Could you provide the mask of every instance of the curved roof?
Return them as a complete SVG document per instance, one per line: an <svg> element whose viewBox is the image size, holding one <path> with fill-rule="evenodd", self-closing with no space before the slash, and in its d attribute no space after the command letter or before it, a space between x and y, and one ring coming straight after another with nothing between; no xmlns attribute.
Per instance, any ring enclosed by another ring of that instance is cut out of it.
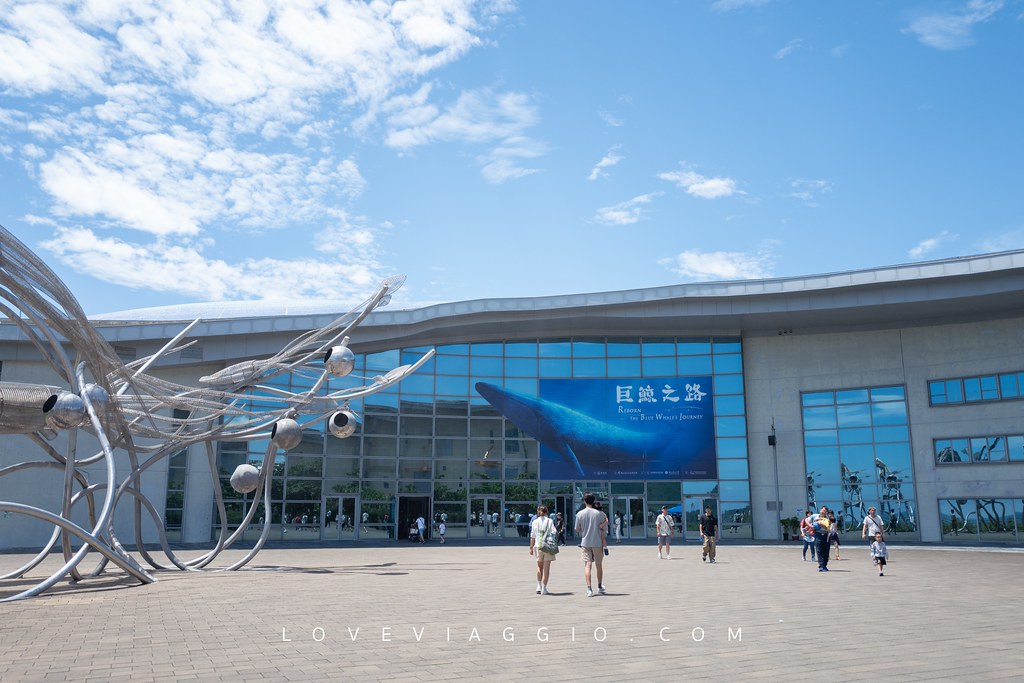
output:
<svg viewBox="0 0 1024 683"><path fill-rule="evenodd" d="M784 278L684 284L641 289L539 297L485 299L436 304L411 309L374 311L361 325L352 345L364 353L405 346L545 337L586 336L653 336L754 335L885 328L1024 316L1024 250L997 253L853 271ZM100 334L112 343L140 347L173 337L186 321L204 319L188 336L206 347L205 360L256 356L264 345L272 346L280 337L323 326L350 308L346 303L324 301L312 305L277 303L257 305L248 302L220 303L128 311L93 320ZM0 328L0 338L15 339L17 330Z"/></svg>

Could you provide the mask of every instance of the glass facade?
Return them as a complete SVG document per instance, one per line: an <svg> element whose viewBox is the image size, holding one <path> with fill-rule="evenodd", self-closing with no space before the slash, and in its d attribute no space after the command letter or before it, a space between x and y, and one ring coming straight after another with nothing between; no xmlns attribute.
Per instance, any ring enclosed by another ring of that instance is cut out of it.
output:
<svg viewBox="0 0 1024 683"><path fill-rule="evenodd" d="M930 404L934 406L1020 399L1024 397L1024 371L1016 371L1006 373L928 381Z"/></svg>
<svg viewBox="0 0 1024 683"><path fill-rule="evenodd" d="M351 405L362 421L356 435L342 440L322 431L308 430L301 446L276 456L271 501L272 537L287 539L406 538L413 519L421 514L433 522L432 534L443 520L450 538L523 535L527 520L540 502L571 517L586 490L595 492L612 519L622 516L621 535L647 537L659 508L666 503L688 528L690 513L712 503L721 521L723 537L750 539L752 534L741 340L734 337L693 338L675 337L633 338L581 337L441 345L432 359L405 381ZM711 377L713 392L713 444L717 476L713 479L693 479L683 476L668 480L573 477L550 481L541 477L541 445L476 392L478 382L521 395L538 397L544 380L695 377ZM253 497L236 494L227 482L233 469L245 461L260 467L268 443L222 443L217 459L229 524L240 523ZM350 377L331 379L331 390L357 385L398 365L414 362L431 347L416 347L356 355L356 369ZM311 387L316 377L296 373L278 380L291 392ZM255 537L264 511L258 509L247 535Z"/></svg>
<svg viewBox="0 0 1024 683"><path fill-rule="evenodd" d="M834 510L842 532L858 533L868 508L876 507L890 534L906 534L905 538L918 538L915 508L915 492L906 395L904 386L882 386L802 393L801 397L808 505L812 510L824 505Z"/></svg>
<svg viewBox="0 0 1024 683"><path fill-rule="evenodd" d="M1018 533L1024 524L1024 500L1020 499L939 499L939 512L943 542L974 544L980 542L1017 543L1019 539Z"/></svg>
<svg viewBox="0 0 1024 683"><path fill-rule="evenodd" d="M1024 462L1024 434L966 437L933 440L936 464L943 465L979 463Z"/></svg>

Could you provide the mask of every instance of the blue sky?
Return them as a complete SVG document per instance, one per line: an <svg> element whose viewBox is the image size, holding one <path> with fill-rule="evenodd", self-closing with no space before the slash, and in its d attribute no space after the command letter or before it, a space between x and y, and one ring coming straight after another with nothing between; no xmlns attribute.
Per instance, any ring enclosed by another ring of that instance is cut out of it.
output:
<svg viewBox="0 0 1024 683"><path fill-rule="evenodd" d="M354 302L368 295L380 279L400 272L410 278L392 305L617 290L691 282L805 275L1024 248L1024 208L1020 164L1024 156L1024 4L1020 0L812 2L789 0L690 0L678 2L408 0L404 2L166 0L30 2L0 1L0 223L42 255L91 313L201 301L275 299Z"/></svg>

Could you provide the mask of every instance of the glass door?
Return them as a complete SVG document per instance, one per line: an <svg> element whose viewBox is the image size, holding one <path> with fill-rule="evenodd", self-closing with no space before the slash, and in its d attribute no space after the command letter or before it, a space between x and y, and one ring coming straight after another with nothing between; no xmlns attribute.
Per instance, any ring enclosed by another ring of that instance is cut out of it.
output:
<svg viewBox="0 0 1024 683"><path fill-rule="evenodd" d="M470 538L486 538L501 537L503 524L501 497L481 497L470 498Z"/></svg>
<svg viewBox="0 0 1024 683"><path fill-rule="evenodd" d="M618 542L630 539L643 539L647 537L645 519L645 506L643 496L612 496L609 514L609 529L608 538L610 542Z"/></svg>
<svg viewBox="0 0 1024 683"><path fill-rule="evenodd" d="M357 540L359 536L360 521L354 518L358 507L356 496L328 496L325 500L325 513L322 540L340 541L345 540Z"/></svg>

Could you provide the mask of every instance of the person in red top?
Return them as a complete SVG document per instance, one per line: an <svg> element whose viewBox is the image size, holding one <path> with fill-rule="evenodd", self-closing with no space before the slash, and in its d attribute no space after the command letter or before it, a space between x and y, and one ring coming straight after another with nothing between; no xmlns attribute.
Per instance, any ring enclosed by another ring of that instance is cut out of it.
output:
<svg viewBox="0 0 1024 683"><path fill-rule="evenodd" d="M814 540L814 531L810 524L812 513L808 508L805 512L805 517L800 521L799 530L803 544L803 560L806 561L808 548L810 550L811 558L812 562L816 560L816 548Z"/></svg>

